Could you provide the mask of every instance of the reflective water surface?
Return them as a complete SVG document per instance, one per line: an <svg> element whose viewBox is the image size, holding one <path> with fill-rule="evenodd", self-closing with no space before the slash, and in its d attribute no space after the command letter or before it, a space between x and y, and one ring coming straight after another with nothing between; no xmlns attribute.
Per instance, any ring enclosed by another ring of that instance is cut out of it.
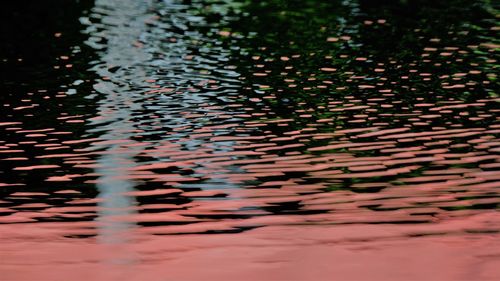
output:
<svg viewBox="0 0 500 281"><path fill-rule="evenodd" d="M148 0L57 1L7 4L1 11L0 162L0 280L498 280L500 276L499 207L500 165L498 74L498 9L492 1L432 1L346 0L342 1Z"/></svg>

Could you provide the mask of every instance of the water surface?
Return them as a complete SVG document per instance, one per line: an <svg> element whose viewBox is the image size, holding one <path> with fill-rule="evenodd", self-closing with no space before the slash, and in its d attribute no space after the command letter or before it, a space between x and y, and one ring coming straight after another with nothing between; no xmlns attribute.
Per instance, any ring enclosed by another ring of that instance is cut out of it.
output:
<svg viewBox="0 0 500 281"><path fill-rule="evenodd" d="M498 99L498 8L490 1L346 1L140 0L84 0L8 4L1 12L0 66L2 74L0 102L0 238L1 280L441 280L498 280L499 244L500 131Z"/></svg>

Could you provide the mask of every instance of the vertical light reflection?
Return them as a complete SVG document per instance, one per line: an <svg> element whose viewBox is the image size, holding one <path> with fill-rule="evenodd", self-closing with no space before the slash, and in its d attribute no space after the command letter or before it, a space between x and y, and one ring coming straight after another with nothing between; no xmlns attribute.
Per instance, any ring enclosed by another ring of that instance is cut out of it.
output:
<svg viewBox="0 0 500 281"><path fill-rule="evenodd" d="M98 242L110 246L113 252L110 258L104 261L113 264L134 263L134 254L130 249L130 241L134 226L133 218L134 214L135 199L126 193L134 189L135 183L129 178L129 171L135 165L134 158L139 152L140 148L132 138L135 131L132 114L140 105L137 94L130 87L130 82L127 77L109 70L114 67L125 69L129 68L138 63L146 61L148 56L142 49L133 45L145 30L144 18L151 16L146 14L151 1L121 0L97 0L93 12L90 17L99 19L99 23L92 23L87 19L82 19L90 24L87 31L91 36L87 43L93 47L99 50L100 60L92 69L103 78L94 85L94 89L101 94L100 97L97 117L93 118L90 123L93 129L88 130L89 133L99 134L100 141L93 143L92 149L100 153L95 171L99 176L97 183L99 204L97 221L99 229L98 236ZM135 76L140 76L140 68L135 68Z"/></svg>
<svg viewBox="0 0 500 281"><path fill-rule="evenodd" d="M99 176L97 187L99 191L99 242L111 245L125 245L134 231L136 220L135 211L136 199L126 194L134 189L135 184L129 171L137 165L134 160L144 147L134 139L139 130L147 130L141 121L148 117L143 111L154 109L154 118L161 124L154 133L162 136L166 141L179 143L182 150L196 151L207 144L205 140L188 139L186 135L210 122L208 115L225 114L224 110L212 108L214 97L220 94L208 87L199 91L189 92L188 88L214 80L231 86L233 92L238 85L237 73L225 70L224 75L200 73L200 68L212 69L223 66L213 64L226 61L231 52L220 47L213 47L199 56L196 61L188 61L184 59L190 48L206 48L199 42L211 43L218 39L205 38L203 34L195 31L181 32L177 29L188 29L188 22L199 21L201 25L204 19L190 15L188 6L175 1L158 2L130 0L96 0L96 5L89 17L81 20L88 26L86 32L91 36L86 43L96 49L100 57L92 69L102 78L94 84L94 88L99 94L97 117L91 119L89 133L99 136L100 140L92 144L92 149L100 153L95 171ZM162 94L152 95L147 93L152 86L145 81L152 77L158 79L158 85L167 85L176 91L176 95ZM204 182L204 188L222 188L234 189L236 185L224 179L209 179ZM213 152L221 153L232 150L232 142L208 144ZM196 175L207 175L207 164L190 166ZM196 114L204 113L204 116L196 118L184 118L183 111L192 112ZM157 161L173 162L169 155L160 153L157 157ZM162 15L162 21L156 25L146 24L153 19L159 19L158 14ZM171 130L180 126L191 129L185 132ZM150 145L148 150L161 145L161 141ZM215 168L214 173L228 173L224 170L220 171ZM177 38L174 43L167 38Z"/></svg>

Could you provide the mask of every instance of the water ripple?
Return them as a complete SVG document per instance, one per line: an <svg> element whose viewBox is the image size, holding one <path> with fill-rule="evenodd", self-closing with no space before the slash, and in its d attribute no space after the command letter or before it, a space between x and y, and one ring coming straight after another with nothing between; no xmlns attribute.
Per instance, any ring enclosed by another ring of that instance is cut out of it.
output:
<svg viewBox="0 0 500 281"><path fill-rule="evenodd" d="M456 0L443 15L440 2L416 7L410 1L377 5L369 1L287 1L262 1L256 4L243 1L138 1L99 0L85 8L73 32L52 34L54 43L64 39L58 54L40 66L42 72L12 56L3 59L4 66L25 72L26 77L7 77L1 102L5 113L0 120L0 163L0 225L25 227L36 223L69 239L97 237L101 244L124 247L119 258L110 258L110 263L129 264L139 263L132 241L153 235L171 235L240 233L252 241L254 234L277 240L274 229L295 231L314 245L324 242L319 235L306 236L301 227L322 227L340 235L328 243L350 243L356 240L380 242L419 237L460 237L496 235L500 229L498 223L500 149L497 90L498 46L495 34L499 30L488 0L475 5ZM359 229L373 234L350 237L342 231ZM25 52L26 60L35 63Z"/></svg>

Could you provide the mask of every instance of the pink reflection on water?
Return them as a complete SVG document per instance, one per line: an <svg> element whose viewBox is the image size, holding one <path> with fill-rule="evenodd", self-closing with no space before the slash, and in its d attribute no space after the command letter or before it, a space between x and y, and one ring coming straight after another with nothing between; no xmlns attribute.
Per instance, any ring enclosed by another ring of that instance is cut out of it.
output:
<svg viewBox="0 0 500 281"><path fill-rule="evenodd" d="M258 280L499 280L500 243L495 235L473 232L499 226L498 213L489 212L432 225L377 225L271 226L246 232L241 234L154 236L147 233L155 230L146 228L134 230L127 250L123 250L123 245L99 244L94 238L74 239L61 237L72 232L77 233L94 226L95 223L41 224L25 224L18 227L0 226L0 235L5 243L0 244L0 270L4 280L163 280Z"/></svg>

